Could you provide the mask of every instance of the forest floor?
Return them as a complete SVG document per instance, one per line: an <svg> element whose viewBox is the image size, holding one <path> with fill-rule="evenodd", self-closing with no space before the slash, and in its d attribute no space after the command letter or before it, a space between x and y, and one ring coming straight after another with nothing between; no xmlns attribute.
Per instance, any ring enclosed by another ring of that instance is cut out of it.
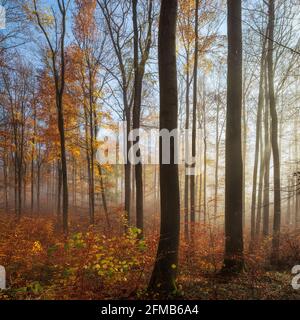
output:
<svg viewBox="0 0 300 320"><path fill-rule="evenodd" d="M0 264L6 268L7 280L7 290L0 291L0 299L144 299L154 298L146 294L146 288L153 266L158 236L157 233L147 233L144 240L138 240L139 229L130 228L128 233L124 235L120 214L116 213L113 231L102 225L100 216L95 227L88 227L88 222L79 217L73 218L71 230L68 237L63 236L54 216L24 216L18 223L12 215L7 215L0 212ZM246 249L245 258L245 271L238 276L224 277L219 272L222 266L223 248L223 233L204 226L197 226L195 246L191 248L182 238L180 249L179 266L175 266L179 271L178 289L173 298L180 299L300 299L300 290L293 290L291 283L292 279L291 268L300 262L300 234L286 232L282 235L281 246L281 258L279 267L275 270L271 268L268 262L270 239L258 240L251 253ZM245 238L245 248L249 247Z"/></svg>

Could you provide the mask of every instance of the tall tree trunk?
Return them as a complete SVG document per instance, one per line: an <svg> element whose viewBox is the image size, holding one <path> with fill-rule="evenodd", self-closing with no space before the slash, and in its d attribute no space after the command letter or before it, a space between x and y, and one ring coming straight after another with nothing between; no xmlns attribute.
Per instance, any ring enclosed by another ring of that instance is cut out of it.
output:
<svg viewBox="0 0 300 320"><path fill-rule="evenodd" d="M288 228L290 227L291 219L291 204L292 190L291 185L292 187L291 180L292 179L288 178L288 196L287 211L286 220L286 224L288 227Z"/></svg>
<svg viewBox="0 0 300 320"><path fill-rule="evenodd" d="M242 111L243 127L243 137L242 141L243 145L242 148L243 168L243 188L242 192L243 212L243 229L245 228L246 222L246 174L247 154L247 137L248 133L247 124L247 117L246 98L246 94L244 91L243 98L243 107Z"/></svg>
<svg viewBox="0 0 300 320"><path fill-rule="evenodd" d="M192 122L192 158L195 159L196 155L196 120L197 102L198 70L198 51L199 43L198 26L198 22L199 0L194 0L196 1L195 8L195 49L194 54L193 85L193 99ZM195 223L195 168L196 164L194 159L191 166L190 187L190 200L191 222L191 239L193 242Z"/></svg>
<svg viewBox="0 0 300 320"><path fill-rule="evenodd" d="M251 241L253 242L255 238L256 218L256 213L257 203L256 199L257 193L257 180L258 170L259 154L262 154L262 149L260 148L260 144L262 125L262 117L264 97L263 85L264 81L264 72L265 50L265 40L262 47L262 50L260 64L260 70L259 89L258 106L257 110L256 129L255 155L254 163L253 176L252 194L251 211Z"/></svg>
<svg viewBox="0 0 300 320"><path fill-rule="evenodd" d="M242 199L243 169L241 143L241 120L242 98L242 49L241 0L227 0L228 14L227 22L228 32L228 58L227 93L226 147L225 172L225 251L223 272L238 272L242 270L244 264L243 255L243 237L242 218L243 214Z"/></svg>
<svg viewBox="0 0 300 320"><path fill-rule="evenodd" d="M260 136L260 151L261 149L260 156L260 167L259 174L258 191L257 210L257 216L255 230L255 235L256 239L259 237L261 228L262 204L263 185L264 171L264 156L262 150L263 152L263 142L262 131L261 129Z"/></svg>
<svg viewBox="0 0 300 320"><path fill-rule="evenodd" d="M94 135L94 127L93 110L94 106L93 97L92 80L90 74L89 85L89 132L89 139L90 161L90 181L89 185L90 201L90 223L92 226L95 222L95 178L94 180L95 172L95 167L94 163L95 161L94 140L95 140Z"/></svg>
<svg viewBox="0 0 300 320"><path fill-rule="evenodd" d="M205 225L208 216L207 207L207 141L206 122L206 108L205 95L206 97L205 88L205 84L203 80L203 106L202 110L203 114L203 211L204 223Z"/></svg>
<svg viewBox="0 0 300 320"><path fill-rule="evenodd" d="M7 213L8 207L8 164L6 152L3 157L3 168L4 186L4 191L5 209Z"/></svg>
<svg viewBox="0 0 300 320"><path fill-rule="evenodd" d="M271 141L273 157L273 168L274 190L274 209L273 232L271 263L276 264L279 259L280 229L281 219L281 202L280 179L280 164L278 142L278 122L274 89L274 71L273 56L274 46L273 42L274 36L274 31L275 9L274 0L269 0L269 24L268 31L269 29L268 46L268 74L269 88L270 110L271 118L272 120Z"/></svg>
<svg viewBox="0 0 300 320"><path fill-rule="evenodd" d="M92 175L91 170L92 172L91 157L91 145L90 141L91 141L89 138L90 132L88 129L91 124L89 120L87 106L85 102L84 103L84 109L85 129L85 138L86 156L87 170L88 184L88 188L89 216L89 223L93 225L93 212L92 189Z"/></svg>
<svg viewBox="0 0 300 320"><path fill-rule="evenodd" d="M176 279L178 264L179 230L180 231L180 202L178 174L178 166L175 162L176 155L174 153L176 149L174 138L170 142L170 164L162 164L162 140L160 137L160 145L159 149L160 157L160 181L161 203L161 218L160 237L154 269L150 280L149 287L150 290L167 294L171 294L176 288ZM166 129L170 132L178 127L177 120L178 107L177 86L176 49L176 28L178 1L162 0L161 5L159 28L158 51L160 95L160 129Z"/></svg>
<svg viewBox="0 0 300 320"><path fill-rule="evenodd" d="M130 225L131 221L131 164L128 160L128 156L130 148L130 143L128 140L129 135L131 127L130 114L131 113L128 105L127 104L125 115L126 113L126 139L126 149L125 153L126 153L124 169L125 171L125 183L124 181L125 187L125 200L124 207L127 224ZM127 229L126 225L124 229Z"/></svg>
<svg viewBox="0 0 300 320"><path fill-rule="evenodd" d="M141 102L142 90L142 76L139 64L139 36L137 16L137 6L138 0L132 0L132 14L134 37L134 91L133 114L133 129L139 131L140 127ZM141 231L140 237L142 236L143 228L143 176L141 158L141 151L139 145L139 136L137 135L134 145L136 148L136 157L137 163L134 164L135 168L136 198L136 225Z"/></svg>
<svg viewBox="0 0 300 320"><path fill-rule="evenodd" d="M219 93L218 91L216 102L216 108L217 106L216 115L216 124L215 122L216 127L215 146L215 172L214 199L214 225L216 225L218 208L218 193L219 181L218 183L219 177L219 122L220 104L220 100Z"/></svg>
<svg viewBox="0 0 300 320"><path fill-rule="evenodd" d="M36 105L37 104L33 103L33 134L32 141L31 160L31 213L33 213L34 207L34 156L35 150L36 124L36 114L37 116L36 109Z"/></svg>
<svg viewBox="0 0 300 320"><path fill-rule="evenodd" d="M299 170L298 151L298 126L299 112L295 118L294 123L295 144L294 150L295 152L295 160L296 164L294 169L295 181L295 192L294 201L295 201L294 208L295 212L294 214L295 228L297 231L300 221L300 174Z"/></svg>
<svg viewBox="0 0 300 320"><path fill-rule="evenodd" d="M189 238L189 213L188 211L189 207L188 203L189 197L189 176L188 172L189 168L189 163L188 165L187 161L189 157L189 136L188 132L189 128L189 124L190 102L190 73L189 58L190 60L189 53L189 44L186 53L186 94L185 98L186 106L185 132L185 170L184 193L184 231L185 239L188 240Z"/></svg>
<svg viewBox="0 0 300 320"><path fill-rule="evenodd" d="M40 190L41 182L40 184L41 180L41 165L42 164L38 163L37 170L37 210L39 215L40 213Z"/></svg>
<svg viewBox="0 0 300 320"><path fill-rule="evenodd" d="M61 193L62 181L61 164L60 160L58 160L57 163L57 197L57 216L60 222L61 208Z"/></svg>
<svg viewBox="0 0 300 320"><path fill-rule="evenodd" d="M60 44L60 69L59 76L54 70L56 81L55 80L56 88L56 98L57 116L57 120L60 142L60 157L61 163L62 185L62 204L63 226L63 230L64 234L68 234L68 189L67 166L67 162L65 140L64 108L63 99L64 92L65 86L65 46L66 24L66 10L64 0L59 7L61 13L62 19L62 26ZM56 71L55 62L54 60L53 65Z"/></svg>
<svg viewBox="0 0 300 320"><path fill-rule="evenodd" d="M110 229L110 223L108 211L106 196L105 192L105 188L104 184L103 177L102 169L100 163L98 163L97 166L100 179L100 189L103 207L103 208L105 215L107 225Z"/></svg>
<svg viewBox="0 0 300 320"><path fill-rule="evenodd" d="M264 83L265 89L265 100L264 123L264 144L265 148L264 153L264 168L265 166L264 175L264 181L263 204L263 236L266 237L269 235L269 197L270 163L271 150L270 147L270 139L269 110L269 99L268 80L268 76L266 70L267 65L265 62L265 79Z"/></svg>
<svg viewBox="0 0 300 320"><path fill-rule="evenodd" d="M109 213L108 212L107 200L106 196L105 187L104 181L102 168L100 163L98 162L97 161L97 166L100 179L100 191L102 200L103 208L106 220L107 225L110 229ZM99 127L99 123L96 110L94 107L93 111L94 117L94 125L93 123L94 129L94 135L97 139L100 128ZM117 145L117 150L119 146L120 145ZM118 154L117 157L116 159L118 159Z"/></svg>

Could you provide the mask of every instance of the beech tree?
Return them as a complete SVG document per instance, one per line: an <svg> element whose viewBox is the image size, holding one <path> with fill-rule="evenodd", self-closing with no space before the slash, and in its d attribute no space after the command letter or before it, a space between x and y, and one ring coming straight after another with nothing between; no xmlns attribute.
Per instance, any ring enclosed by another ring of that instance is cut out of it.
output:
<svg viewBox="0 0 300 320"><path fill-rule="evenodd" d="M162 164L162 139L160 139L159 151L160 155L160 197L161 215L160 236L154 268L148 287L150 291L159 292L166 294L170 294L176 290L176 279L178 264L178 253L180 224L178 166L175 162L175 142L173 138L170 143L170 164ZM177 128L178 108L177 85L176 50L176 28L178 1L162 0L161 5L159 27L158 53L159 69L160 103L160 130L165 129L171 131Z"/></svg>
<svg viewBox="0 0 300 320"><path fill-rule="evenodd" d="M63 201L62 205L63 225L63 229L66 234L68 233L68 203L69 199L68 194L67 158L66 156L65 137L64 109L63 98L65 87L65 48L66 26L66 17L70 1L58 0L56 2L58 9L57 16L49 17L42 14L41 9L38 9L38 5L36 0L33 0L33 11L29 10L35 22L43 35L46 42L47 49L50 53L51 66L53 74L53 79L55 87L57 115L57 122L60 138L60 162L62 178L62 183ZM56 36L54 38L55 40L51 41L52 36L50 32L55 32Z"/></svg>
<svg viewBox="0 0 300 320"><path fill-rule="evenodd" d="M242 90L242 36L241 13L241 0L228 0L227 5L228 15L227 19L228 37L228 64L227 87L227 108L226 129L225 182L225 243L224 272L238 272L242 270L243 266L243 236L242 219L243 215L242 198L242 170L241 131Z"/></svg>
<svg viewBox="0 0 300 320"><path fill-rule="evenodd" d="M271 261L274 264L278 263L279 257L280 227L281 223L281 197L280 170L280 161L279 157L278 136L278 121L274 88L274 68L273 64L274 36L275 5L274 0L269 0L268 13L269 17L268 28L268 53L267 57L268 69L269 97L271 120L272 118L271 133L271 140L273 159L273 168L274 190L274 210L273 235Z"/></svg>

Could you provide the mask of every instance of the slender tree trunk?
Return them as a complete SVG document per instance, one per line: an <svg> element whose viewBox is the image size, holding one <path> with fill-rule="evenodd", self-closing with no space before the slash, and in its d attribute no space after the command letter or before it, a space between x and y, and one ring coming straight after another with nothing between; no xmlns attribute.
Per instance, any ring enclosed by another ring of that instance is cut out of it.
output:
<svg viewBox="0 0 300 320"><path fill-rule="evenodd" d="M243 169L241 143L241 121L242 99L242 51L241 0L227 0L228 12L227 24L228 30L228 57L227 100L226 141L225 178L225 251L223 272L238 272L242 270L244 265L243 254L243 237L242 218L243 214L242 199Z"/></svg>
<svg viewBox="0 0 300 320"><path fill-rule="evenodd" d="M103 208L105 215L107 225L110 229L110 223L108 211L106 196L105 192L105 188L103 179L103 175L101 166L99 163L97 164L99 176L100 178L100 182L101 196L102 200Z"/></svg>
<svg viewBox="0 0 300 320"><path fill-rule="evenodd" d="M218 193L219 181L218 183L219 177L219 115L220 111L219 92L217 95L217 101L216 120L216 124L215 122L216 128L215 147L215 171L214 198L214 225L216 225L218 209Z"/></svg>
<svg viewBox="0 0 300 320"><path fill-rule="evenodd" d="M57 190L57 215L60 222L61 208L61 197L62 179L61 167L61 163L58 159L57 164L57 175L58 179Z"/></svg>
<svg viewBox="0 0 300 320"><path fill-rule="evenodd" d="M198 22L199 0L194 0L196 1L195 10L195 44L194 59L193 82L193 99L192 122L192 158L195 159L196 155L196 119L197 103L198 69L198 49L199 43L198 26ZM194 159L191 166L190 187L190 200L191 222L191 239L193 242L194 238L195 216L195 168L196 164Z"/></svg>
<svg viewBox="0 0 300 320"><path fill-rule="evenodd" d="M187 163L186 163L189 157L189 136L188 132L189 128L189 119L190 101L189 103L190 95L190 73L189 58L190 60L189 53L189 45L186 52L187 56L186 57L186 94L185 98L186 106L185 132L185 170L184 193L184 231L185 239L188 240L189 238L189 213L188 211L189 207L188 203L189 197L189 176L188 172L189 168L189 164Z"/></svg>
<svg viewBox="0 0 300 320"><path fill-rule="evenodd" d="M41 176L41 164L38 164L37 169L37 210L39 215L40 213L40 190L41 182L40 184Z"/></svg>
<svg viewBox="0 0 300 320"><path fill-rule="evenodd" d="M289 177L288 180L288 196L287 211L286 220L286 224L288 227L288 228L290 227L291 219L291 200L292 194L291 181Z"/></svg>
<svg viewBox="0 0 300 320"><path fill-rule="evenodd" d="M93 110L94 106L93 105L93 97L92 82L91 77L90 75L89 84L90 89L89 92L89 132L89 139L90 161L90 181L89 185L90 201L90 223L92 226L95 222L95 181L94 177L95 167L94 162L95 158L94 145L94 127Z"/></svg>
<svg viewBox="0 0 300 320"><path fill-rule="evenodd" d="M260 156L260 168L259 173L258 192L257 211L257 216L255 230L255 235L256 239L259 237L261 228L262 204L263 185L264 171L264 162L263 149L262 132L260 132L260 151L261 149Z"/></svg>
<svg viewBox="0 0 300 320"><path fill-rule="evenodd" d="M256 213L257 203L256 199L257 195L257 179L258 171L259 155L262 154L262 150L260 147L260 143L262 127L262 117L264 97L263 85L264 75L265 48L265 40L263 46L261 55L260 66L259 92L258 103L257 113L256 126L256 135L255 150L255 154L253 174L252 196L251 209L251 242L253 242L255 238L256 218Z"/></svg>
<svg viewBox="0 0 300 320"><path fill-rule="evenodd" d="M180 215L178 170L178 166L175 162L176 155L174 154L176 142L172 139L170 143L170 164L162 164L162 139L160 139L160 175L161 209L161 218L160 237L154 269L150 280L149 287L150 291L160 292L166 294L172 294L176 288L176 279L178 264L179 230L180 232ZM166 129L170 131L177 128L178 99L177 94L176 42L176 26L178 1L162 0L161 5L159 28L158 50L159 68L160 100L160 129Z"/></svg>
<svg viewBox="0 0 300 320"><path fill-rule="evenodd" d="M92 172L91 157L91 146L89 137L90 133L88 129L90 124L89 120L87 106L85 102L84 104L84 109L85 129L85 137L86 157L87 168L88 186L88 198L89 206L88 204L89 212L89 220L90 224L93 224L93 210L92 191L92 175L91 170Z"/></svg>
<svg viewBox="0 0 300 320"><path fill-rule="evenodd" d="M142 92L142 81L144 72L142 70L143 66L139 65L139 36L137 16L137 6L138 0L132 0L132 15L134 35L134 91L133 114L133 129L139 131L140 127L141 106ZM143 170L141 160L141 151L139 145L139 135L137 135L134 145L136 148L136 154L135 154L137 163L135 163L135 172L136 194L136 225L141 231L140 237L142 236L143 228Z"/></svg>
<svg viewBox="0 0 300 320"><path fill-rule="evenodd" d="M265 101L264 124L264 144L265 148L264 155L264 168L265 166L264 175L264 183L263 206L263 236L266 237L269 235L269 197L270 163L271 150L270 147L270 137L269 114L269 99L268 80L268 76L266 70L267 65L265 62L265 79L264 83L265 89Z"/></svg>
<svg viewBox="0 0 300 320"><path fill-rule="evenodd" d="M207 207L207 141L206 122L206 109L205 94L206 96L205 89L205 85L203 80L203 129L203 211L204 223L205 225L208 216Z"/></svg>
<svg viewBox="0 0 300 320"><path fill-rule="evenodd" d="M295 194L294 198L295 203L294 207L295 213L294 212L295 224L295 230L297 230L300 223L300 174L299 170L298 151L298 125L299 113L298 113L294 121L295 143L295 150L294 148L295 154L295 159L296 163L294 172L295 178Z"/></svg>
<svg viewBox="0 0 300 320"><path fill-rule="evenodd" d="M274 36L274 31L275 9L274 0L269 0L269 22L268 53L268 74L269 88L270 110L271 117L272 121L271 140L272 149L273 157L273 168L274 190L274 209L273 232L271 263L276 264L279 259L280 229L281 219L281 207L280 174L280 164L278 142L278 122L274 89L274 71L273 56L274 46L273 42Z"/></svg>
<svg viewBox="0 0 300 320"><path fill-rule="evenodd" d="M7 175L8 170L7 159L6 152L3 157L3 168L4 186L4 191L5 209L7 213L8 207L8 173Z"/></svg>
<svg viewBox="0 0 300 320"><path fill-rule="evenodd" d="M31 213L33 213L34 207L34 153L33 149L34 151L34 146L32 147L31 162Z"/></svg>
<svg viewBox="0 0 300 320"><path fill-rule="evenodd" d="M131 126L130 115L130 110L128 105L127 104L126 111L126 124L127 122L126 129L126 151L126 155L124 168L125 170L125 201L124 208L127 221L128 225L130 225L131 221L131 164L128 160L128 156L130 148L130 143L128 140L129 135ZM127 229L127 227L124 228Z"/></svg>
<svg viewBox="0 0 300 320"><path fill-rule="evenodd" d="M243 161L243 193L242 197L243 207L243 229L245 229L246 221L246 174L247 154L247 136L248 132L247 125L247 115L246 100L246 96L245 98L246 93L244 91L243 102L242 116L243 120L243 140L242 138L243 145L242 149L243 155L242 153Z"/></svg>

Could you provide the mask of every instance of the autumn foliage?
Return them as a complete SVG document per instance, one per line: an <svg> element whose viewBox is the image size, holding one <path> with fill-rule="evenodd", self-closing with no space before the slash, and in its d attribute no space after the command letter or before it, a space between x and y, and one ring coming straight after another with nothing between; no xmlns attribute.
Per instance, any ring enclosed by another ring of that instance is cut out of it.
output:
<svg viewBox="0 0 300 320"><path fill-rule="evenodd" d="M152 298L146 291L154 260L157 241L157 233L148 233L143 241L137 238L139 230L131 227L128 233L120 233L109 231L104 232L99 226L88 227L79 217L75 217L72 222L74 226L69 237L65 238L56 227L56 219L50 216L40 217L25 216L17 224L13 217L2 215L0 219L0 265L7 266L8 289L0 294L0 299L127 299ZM282 258L283 272L274 271L270 267L266 254L270 249L270 240L266 239L251 253L246 253L246 271L238 277L223 278L219 273L223 257L223 231L211 232L203 226L197 225L196 240L194 249L182 239L179 266L172 266L179 269L178 292L174 292L174 297L189 299L250 299L254 298L275 299L287 297L299 298L290 286L291 276L285 265L292 266L300 259L299 237L287 234L282 242ZM121 225L123 219L120 211L115 216Z"/></svg>

